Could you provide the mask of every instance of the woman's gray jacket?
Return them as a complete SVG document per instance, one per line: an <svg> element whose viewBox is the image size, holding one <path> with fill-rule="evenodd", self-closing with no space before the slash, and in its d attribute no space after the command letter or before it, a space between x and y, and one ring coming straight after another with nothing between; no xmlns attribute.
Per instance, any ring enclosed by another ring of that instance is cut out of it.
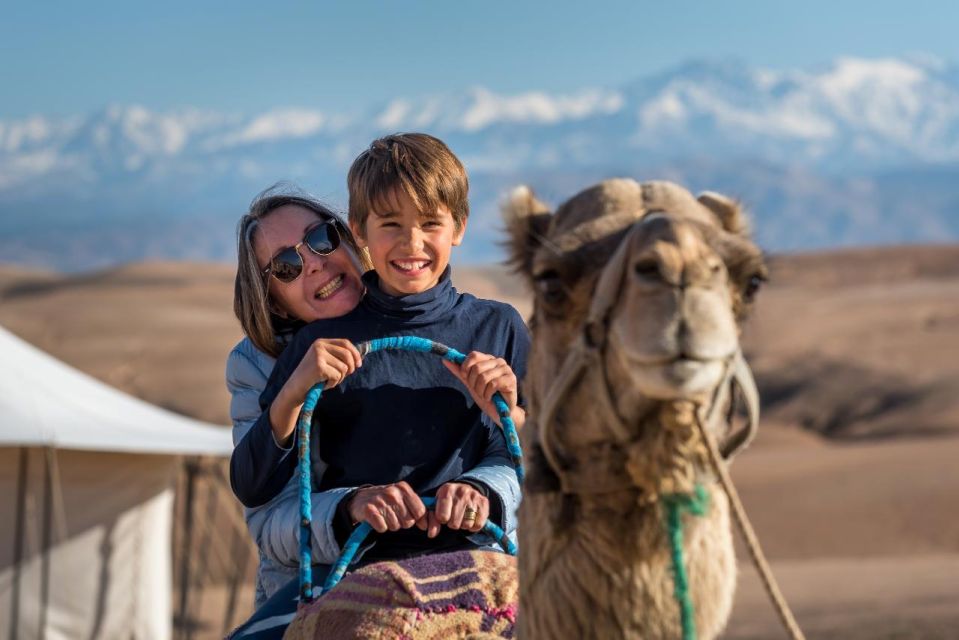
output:
<svg viewBox="0 0 959 640"><path fill-rule="evenodd" d="M260 560L256 581L256 607L260 605L281 587L297 576L299 522L298 479L294 476L280 493L264 506L244 509L247 526L259 550ZM275 364L275 359L256 348L248 338L244 338L232 350L227 360L226 380L231 396L230 412L233 425L232 433L235 446L261 415L259 399ZM339 502L353 488L336 488L312 494L313 562L321 564L332 564L341 552L333 532L333 521ZM499 463L486 465L481 463L460 477L481 482L490 489L490 500L499 498L504 516L505 529L516 543L516 511L520 498L520 491L515 472L511 466ZM473 539L480 544L488 544L491 549L499 549L485 536L478 536ZM322 470L322 461L314 460L313 468ZM291 447L286 455L297 455Z"/></svg>

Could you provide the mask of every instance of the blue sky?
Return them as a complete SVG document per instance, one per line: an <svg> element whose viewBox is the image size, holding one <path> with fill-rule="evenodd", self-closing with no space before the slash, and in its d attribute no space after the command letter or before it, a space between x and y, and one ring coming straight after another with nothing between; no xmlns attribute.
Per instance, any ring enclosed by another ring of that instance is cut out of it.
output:
<svg viewBox="0 0 959 640"><path fill-rule="evenodd" d="M421 2L210 2L152 1L70 2L62 1L6 3L0 29L0 118L86 113L110 104L139 104L158 110L191 106L246 114L278 106L306 106L342 112L365 107L398 95L416 95L480 85L504 92L538 89L560 91L589 86L614 86L693 58L735 58L770 68L813 67L841 55L872 57L930 53L951 61L959 60L959 39L955 35L959 4L944 2L736 2L559 2L439 1Z"/></svg>

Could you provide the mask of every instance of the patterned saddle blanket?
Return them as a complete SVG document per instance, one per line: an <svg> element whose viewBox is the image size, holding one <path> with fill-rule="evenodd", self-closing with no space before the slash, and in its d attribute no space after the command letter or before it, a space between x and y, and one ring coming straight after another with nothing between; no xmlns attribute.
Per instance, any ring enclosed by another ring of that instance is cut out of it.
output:
<svg viewBox="0 0 959 640"><path fill-rule="evenodd" d="M374 563L350 573L329 593L300 609L284 636L284 640L354 639L375 640L408 640L457 638L475 640L513 637L518 603L518 576L515 558L503 553L476 551L461 551L423 556L404 561Z"/></svg>

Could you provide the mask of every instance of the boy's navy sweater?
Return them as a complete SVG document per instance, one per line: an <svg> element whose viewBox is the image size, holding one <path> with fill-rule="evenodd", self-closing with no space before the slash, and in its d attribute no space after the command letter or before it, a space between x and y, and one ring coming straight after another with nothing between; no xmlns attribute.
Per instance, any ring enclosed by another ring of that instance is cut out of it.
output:
<svg viewBox="0 0 959 640"><path fill-rule="evenodd" d="M433 495L439 487L480 464L511 464L503 433L476 405L465 387L443 366L436 355L388 350L368 355L359 369L335 388L324 392L314 412L312 442L326 466L320 478L314 473L314 490L407 482L420 495ZM504 358L520 380L524 376L529 345L528 332L518 312L509 305L458 293L451 284L449 267L436 286L423 293L396 298L381 291L375 271L363 275L368 293L353 311L338 318L315 321L302 329L280 356L260 400L264 413L236 447L231 460L231 484L240 501L249 508L269 502L286 484L296 469L296 456L276 445L270 425L268 408L315 338L347 338L355 343L380 337L412 335L428 338L467 353L474 350ZM397 557L425 549L440 549L468 545L464 537L445 529L432 541L416 528L383 535L369 557Z"/></svg>

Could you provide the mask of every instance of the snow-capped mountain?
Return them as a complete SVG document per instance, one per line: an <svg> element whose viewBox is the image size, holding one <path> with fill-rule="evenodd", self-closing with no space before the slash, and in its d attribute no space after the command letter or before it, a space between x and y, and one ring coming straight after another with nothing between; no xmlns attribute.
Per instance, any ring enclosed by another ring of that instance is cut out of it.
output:
<svg viewBox="0 0 959 640"><path fill-rule="evenodd" d="M864 243L959 239L959 180L959 93L959 68L933 57L896 59L839 59L820 69L773 71L733 62L691 62L619 87L584 89L563 94L532 91L506 96L481 87L451 94L399 98L359 113L283 108L248 116L190 109L161 113L139 106L112 106L96 113L65 118L35 117L0 122L0 260L49 263L71 269L149 256L223 258L232 252L231 226L253 194L277 180L292 179L342 207L345 202L344 176L350 161L375 137L390 131L421 130L443 137L465 162L472 179L473 214L468 259L497 259L495 202L510 185L527 181L555 202L597 179L614 175L676 179L693 188L723 190L739 197L753 210L760 240L772 250ZM67 227L74 249L44 248L50 225ZM100 241L104 233L116 238L137 237L141 242L117 241L108 251Z"/></svg>

